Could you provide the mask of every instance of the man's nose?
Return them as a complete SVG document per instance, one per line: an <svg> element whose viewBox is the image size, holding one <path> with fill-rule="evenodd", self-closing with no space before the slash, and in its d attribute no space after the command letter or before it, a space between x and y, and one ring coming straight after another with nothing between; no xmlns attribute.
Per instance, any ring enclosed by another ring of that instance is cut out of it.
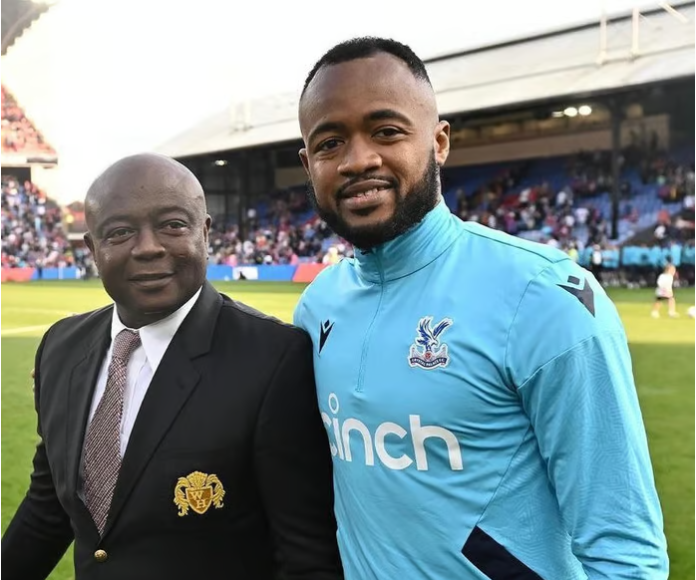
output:
<svg viewBox="0 0 696 580"><path fill-rule="evenodd" d="M380 155L376 150L372 143L363 138L356 138L347 143L344 149L344 155L338 168L340 174L347 177L351 177L365 174L378 169L382 167L382 159Z"/></svg>
<svg viewBox="0 0 696 580"><path fill-rule="evenodd" d="M152 228L142 228L138 234L137 241L132 251L133 257L140 259L150 259L159 257L165 253L166 251L157 234Z"/></svg>

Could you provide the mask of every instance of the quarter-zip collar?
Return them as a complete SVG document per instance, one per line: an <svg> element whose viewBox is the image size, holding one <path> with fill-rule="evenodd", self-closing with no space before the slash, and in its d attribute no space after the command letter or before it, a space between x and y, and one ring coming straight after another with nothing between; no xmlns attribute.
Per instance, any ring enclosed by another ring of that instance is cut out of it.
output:
<svg viewBox="0 0 696 580"><path fill-rule="evenodd" d="M456 223L457 218L451 213L444 200L441 196L440 201L425 217L421 222L404 234L364 253L356 248L355 257L358 274L366 281L376 283L386 282L410 275L426 266L442 254L455 240L461 232Z"/></svg>

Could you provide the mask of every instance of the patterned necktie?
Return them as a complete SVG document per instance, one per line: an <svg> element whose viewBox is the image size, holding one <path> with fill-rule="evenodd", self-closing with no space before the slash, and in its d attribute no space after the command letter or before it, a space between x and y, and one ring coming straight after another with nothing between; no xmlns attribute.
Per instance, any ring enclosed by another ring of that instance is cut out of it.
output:
<svg viewBox="0 0 696 580"><path fill-rule="evenodd" d="M84 483L85 503L101 535L104 530L112 499L121 463L120 442L120 435L124 393L126 385L128 360L131 354L140 343L139 333L128 330L123 330L115 337L105 390L87 430L84 448Z"/></svg>

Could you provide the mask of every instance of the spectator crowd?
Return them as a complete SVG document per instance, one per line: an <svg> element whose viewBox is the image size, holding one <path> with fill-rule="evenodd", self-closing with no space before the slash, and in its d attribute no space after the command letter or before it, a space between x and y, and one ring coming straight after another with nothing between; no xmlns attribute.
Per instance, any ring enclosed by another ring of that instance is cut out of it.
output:
<svg viewBox="0 0 696 580"><path fill-rule="evenodd" d="M470 193L455 185L454 211L461 219L475 221L513 235L535 234L534 239L563 249L576 259L590 254L597 261L603 250L610 250L608 218L592 200L611 186L610 158L606 152L578 154L564 160L562 179L533 181L527 178L535 161L515 164L502 169ZM248 210L243 224L231 223L223 218L214 220L209 239L210 263L229 266L287 264L310 262L330 264L352 254L352 248L344 240L338 239L314 213L303 190L296 188L274 193ZM62 220L61 209L31 182L4 175L2 181L2 267L34 266L38 267L67 266L89 267L89 254L83 246L69 244L67 238L75 212L66 210L66 218ZM644 185L655 184L658 197L666 203L682 202L682 210L673 215L666 211L659 212L652 239L639 242L664 248L693 238L694 218L694 165L679 164L659 155L638 155L627 150L622 158L622 166L630 161ZM621 220L634 221L640 213L632 204L634 185L627 179L621 182L622 199ZM575 237L580 228L585 233L584 240Z"/></svg>
<svg viewBox="0 0 696 580"><path fill-rule="evenodd" d="M610 234L609 215L605 215L593 200L613 187L610 153L598 152L583 152L568 158L565 165L565 178L557 190L547 181L521 187L520 183L526 180L531 163L527 162L503 169L491 181L469 193L462 188L456 189L456 214L464 220L475 221L513 235L523 235L526 231L539 234L531 238L571 252L593 246L608 247ZM664 246L676 241L686 241L694 237L694 165L676 163L658 151L649 151L633 147L626 149L619 160L621 176L629 169L639 172L642 185L657 185L659 198L664 203L682 202L682 210L673 216L666 210L659 211L653 243ZM638 222L640 213L633 203L635 191L630 179L622 179L619 185L621 197L620 219L633 224ZM581 238L577 237L578 228L586 234Z"/></svg>
<svg viewBox="0 0 696 580"><path fill-rule="evenodd" d="M1 104L2 110L1 125L2 153L19 153L27 155L42 155L55 156L55 150L45 141L43 136L26 116L22 108L17 103L11 93L2 86L1 91Z"/></svg>
<svg viewBox="0 0 696 580"><path fill-rule="evenodd" d="M74 257L61 225L61 211L58 205L47 197L44 192L28 181L22 182L12 176L2 176L2 197L1 201L2 211L1 223L2 231L2 267L54 267L74 265Z"/></svg>

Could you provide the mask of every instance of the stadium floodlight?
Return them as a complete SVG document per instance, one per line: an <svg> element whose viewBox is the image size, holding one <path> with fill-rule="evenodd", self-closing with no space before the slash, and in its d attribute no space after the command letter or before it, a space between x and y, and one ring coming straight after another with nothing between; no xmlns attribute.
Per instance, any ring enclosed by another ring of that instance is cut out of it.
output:
<svg viewBox="0 0 696 580"><path fill-rule="evenodd" d="M578 113L578 109L574 107L568 107L563 111L564 115L565 115L569 117L573 117L577 116Z"/></svg>
<svg viewBox="0 0 696 580"><path fill-rule="evenodd" d="M222 159L219 159L214 161L214 164L219 167L226 166L228 162L227 161Z"/></svg>
<svg viewBox="0 0 696 580"><path fill-rule="evenodd" d="M583 105L578 108L578 113L582 116L589 116L592 112L592 107L588 105Z"/></svg>

